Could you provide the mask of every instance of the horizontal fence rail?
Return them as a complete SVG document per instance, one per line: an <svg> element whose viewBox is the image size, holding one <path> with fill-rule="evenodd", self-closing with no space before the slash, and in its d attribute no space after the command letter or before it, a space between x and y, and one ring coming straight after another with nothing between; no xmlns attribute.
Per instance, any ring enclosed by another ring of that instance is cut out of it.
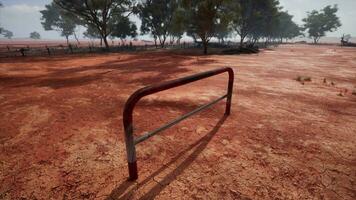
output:
<svg viewBox="0 0 356 200"><path fill-rule="evenodd" d="M232 69L228 67L221 68L200 73L170 81L165 82L151 85L138 90L131 95L127 101L124 108L123 117L124 130L128 164L129 176L129 180L136 180L138 176L135 145L140 143L158 133L173 126L183 120L209 107L226 98L226 104L225 115L229 115L230 113L234 79L234 73ZM194 110L164 125L135 139L133 135L133 111L138 101L142 98L149 95L183 85L203 79L220 74L224 73L227 72L229 76L227 92L226 94L207 104L197 108Z"/></svg>

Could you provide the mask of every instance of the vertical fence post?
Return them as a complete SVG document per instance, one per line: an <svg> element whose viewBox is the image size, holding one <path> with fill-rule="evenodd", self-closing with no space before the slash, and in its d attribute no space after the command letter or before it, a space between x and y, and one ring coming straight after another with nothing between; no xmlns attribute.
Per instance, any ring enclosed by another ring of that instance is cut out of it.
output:
<svg viewBox="0 0 356 200"><path fill-rule="evenodd" d="M49 47L46 45L46 49L49 56L51 55Z"/></svg>
<svg viewBox="0 0 356 200"><path fill-rule="evenodd" d="M136 180L138 177L137 165L136 156L136 152L133 134L132 120L131 122L132 123L125 127L125 139L127 155L128 164L129 176L129 180Z"/></svg>
<svg viewBox="0 0 356 200"><path fill-rule="evenodd" d="M228 86L227 97L226 106L225 115L230 115L231 105L233 89L234 75L233 71L231 70L228 71L229 77Z"/></svg>

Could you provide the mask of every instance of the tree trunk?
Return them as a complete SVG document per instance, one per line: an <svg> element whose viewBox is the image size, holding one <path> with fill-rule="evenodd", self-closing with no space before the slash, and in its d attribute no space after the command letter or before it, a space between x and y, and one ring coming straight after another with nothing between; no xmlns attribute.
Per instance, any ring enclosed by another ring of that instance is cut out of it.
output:
<svg viewBox="0 0 356 200"><path fill-rule="evenodd" d="M162 39L160 35L159 38L158 36L161 48L164 48L165 46L166 37L165 36L161 36L163 37Z"/></svg>
<svg viewBox="0 0 356 200"><path fill-rule="evenodd" d="M76 40L78 44L79 46L80 44L79 40L75 32L73 33Z"/></svg>
<svg viewBox="0 0 356 200"><path fill-rule="evenodd" d="M176 44L180 44L181 37L178 37L177 42L176 40Z"/></svg>
<svg viewBox="0 0 356 200"><path fill-rule="evenodd" d="M256 46L255 45L258 39L256 38L255 37L252 41L252 46Z"/></svg>
<svg viewBox="0 0 356 200"><path fill-rule="evenodd" d="M157 36L154 36L155 49L156 48L157 50Z"/></svg>
<svg viewBox="0 0 356 200"><path fill-rule="evenodd" d="M244 38L243 36L240 36L240 47L242 47L243 46Z"/></svg>
<svg viewBox="0 0 356 200"><path fill-rule="evenodd" d="M207 55L208 53L207 48L208 50L208 42L207 41L203 41L204 55Z"/></svg>
<svg viewBox="0 0 356 200"><path fill-rule="evenodd" d="M65 36L66 38L67 45L69 45L69 36Z"/></svg>
<svg viewBox="0 0 356 200"><path fill-rule="evenodd" d="M109 44L107 40L107 36L103 36L103 39L105 46L106 49L109 49Z"/></svg>

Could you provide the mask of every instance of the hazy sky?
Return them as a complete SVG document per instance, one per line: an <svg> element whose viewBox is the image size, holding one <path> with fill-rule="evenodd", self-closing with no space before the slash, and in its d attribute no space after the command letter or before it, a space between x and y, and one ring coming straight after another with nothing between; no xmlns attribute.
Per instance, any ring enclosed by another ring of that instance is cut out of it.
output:
<svg viewBox="0 0 356 200"><path fill-rule="evenodd" d="M41 25L41 17L40 10L44 9L44 5L49 4L52 0L0 0L4 4L4 8L0 8L0 22L1 26L13 32L16 38L27 38L30 32L37 31L41 34L42 38L49 39L55 39L60 38L59 32L51 31L44 31ZM280 0L281 5L294 16L293 20L301 25L302 19L306 16L306 12L315 9L319 10L327 5L338 4L339 8L338 16L339 16L343 26L336 32L327 34L330 36L339 37L344 33L350 34L356 37L356 14L355 10L356 6L356 0Z"/></svg>

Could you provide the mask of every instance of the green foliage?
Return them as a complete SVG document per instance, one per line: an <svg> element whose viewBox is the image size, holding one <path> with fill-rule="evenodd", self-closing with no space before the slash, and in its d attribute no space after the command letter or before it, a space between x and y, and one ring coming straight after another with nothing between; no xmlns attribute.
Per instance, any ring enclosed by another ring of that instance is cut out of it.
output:
<svg viewBox="0 0 356 200"><path fill-rule="evenodd" d="M63 0L54 0L55 3L64 10L77 16L81 23L87 27L95 27L103 40L106 48L109 48L109 45L107 41L107 37L112 33L113 29L112 25L119 23L114 20L122 19L128 16L132 10L132 5L136 2L129 0L77 0L73 1Z"/></svg>
<svg viewBox="0 0 356 200"><path fill-rule="evenodd" d="M270 37L275 29L276 23L276 18L279 8L279 2L275 0L237 0L232 2L229 6L229 10L232 14L232 25L234 29L240 37L240 45L243 45L244 39L248 36L252 39L257 40L261 37Z"/></svg>
<svg viewBox="0 0 356 200"><path fill-rule="evenodd" d="M130 21L127 17L117 16L117 17L121 18L114 21L114 24L110 25L112 26L112 31L111 36L121 38L119 39L124 39L127 37L131 37L133 38L137 36L137 28L135 24Z"/></svg>
<svg viewBox="0 0 356 200"><path fill-rule="evenodd" d="M274 22L275 20L274 32L273 30L272 34L274 38L279 38L281 41L281 43L283 39L291 39L304 34L302 34L302 30L297 24L292 21L293 16L284 11L280 11L275 17Z"/></svg>
<svg viewBox="0 0 356 200"><path fill-rule="evenodd" d="M30 38L33 39L40 39L41 37L39 33L35 31L36 32L31 32L30 34Z"/></svg>
<svg viewBox="0 0 356 200"><path fill-rule="evenodd" d="M174 12L172 21L171 25L168 30L169 35L171 38L171 42L173 43L176 38L178 43L179 42L183 35L185 31L185 16L184 9L178 6L176 10Z"/></svg>
<svg viewBox="0 0 356 200"><path fill-rule="evenodd" d="M336 14L338 10L338 9L337 5L331 6L330 5L319 11L314 10L310 12L309 12L307 17L303 19L304 25L304 29L306 29L309 35L309 37L314 39L314 43L317 43L320 39L322 37L326 35L326 32L331 32L335 31L341 26L341 22Z"/></svg>
<svg viewBox="0 0 356 200"><path fill-rule="evenodd" d="M10 39L13 37L13 33L11 31L7 30L4 29L1 33L5 38Z"/></svg>
<svg viewBox="0 0 356 200"><path fill-rule="evenodd" d="M43 21L41 23L45 30L55 30L61 32L61 36L65 37L68 44L68 40L69 36L74 34L76 26L77 26L78 20L75 15L69 13L62 9L57 5L53 3L50 4L45 6L46 9L41 11L42 16L41 20Z"/></svg>
<svg viewBox="0 0 356 200"><path fill-rule="evenodd" d="M144 34L149 33L159 40L161 47L164 47L166 40L170 30L178 33L177 29L172 28L179 28L178 26L174 27L173 24L174 18L176 15L176 11L178 7L178 4L177 0L145 0L140 3L136 8L139 16L142 22L141 27L141 33ZM179 21L174 21L177 23Z"/></svg>
<svg viewBox="0 0 356 200"><path fill-rule="evenodd" d="M204 49L204 54L207 54L207 48L211 38L215 36L218 25L221 21L220 19L224 13L220 11L223 7L223 3L228 2L227 0L183 0L183 7L185 10L185 14L186 30L188 35L192 36L195 41L199 38L200 39Z"/></svg>
<svg viewBox="0 0 356 200"><path fill-rule="evenodd" d="M101 38L101 36L98 30L95 26L91 25L89 25L84 33L83 32L84 37L91 39L96 39Z"/></svg>
<svg viewBox="0 0 356 200"><path fill-rule="evenodd" d="M220 15L220 18L219 18L215 27L215 37L216 37L223 43L224 43L224 39L230 36L233 31L232 25L231 27L230 25L231 15L227 14ZM224 12L224 9L222 9L222 12Z"/></svg>

